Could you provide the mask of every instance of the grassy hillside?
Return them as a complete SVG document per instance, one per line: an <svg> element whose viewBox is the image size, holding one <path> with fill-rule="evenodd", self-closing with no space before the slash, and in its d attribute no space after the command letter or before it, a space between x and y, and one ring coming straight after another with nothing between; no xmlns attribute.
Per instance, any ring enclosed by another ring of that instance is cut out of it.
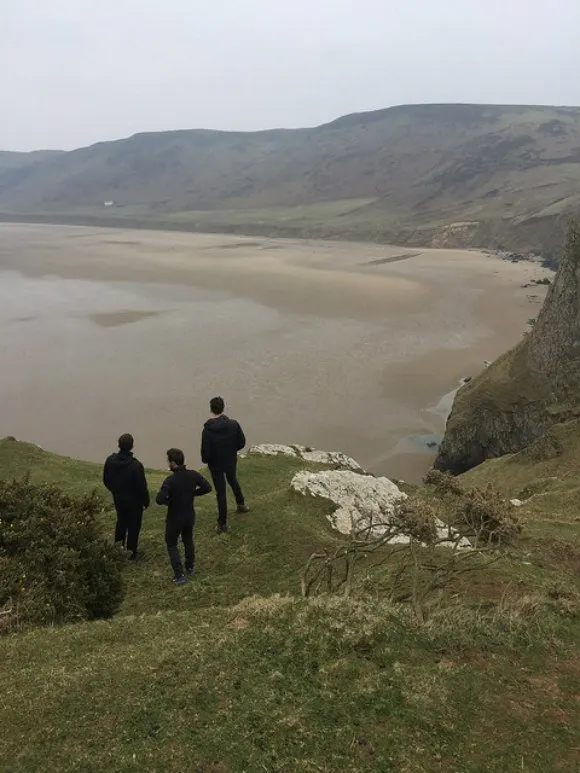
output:
<svg viewBox="0 0 580 773"><path fill-rule="evenodd" d="M33 172L34 167L57 157L62 154L58 151L38 151L26 153L22 152L14 152L0 151L0 194L16 186L23 184L26 180Z"/></svg>
<svg viewBox="0 0 580 773"><path fill-rule="evenodd" d="M142 134L50 157L19 180L13 169L3 173L0 160L0 214L60 221L152 226L196 230L232 230L249 233L365 239L439 245L470 245L552 250L557 246L563 218L580 210L580 108L455 105L416 105L348 116L317 128L246 133L197 130ZM103 202L113 200L117 206L104 210Z"/></svg>
<svg viewBox="0 0 580 773"><path fill-rule="evenodd" d="M549 553L559 557L562 570L571 572L571 576L580 577L580 469L580 420L573 420L552 427L545 435L518 453L491 460L465 474L461 479L470 484L480 485L491 483L508 497L521 499L524 503L521 511L526 521L528 537L536 555L542 554L542 560L547 562Z"/></svg>
<svg viewBox="0 0 580 773"><path fill-rule="evenodd" d="M180 610L189 609L194 598L196 607L232 604L251 594L279 592L300 593L299 572L314 548L335 545L338 539L329 528L324 517L327 507L319 502L309 502L307 507L289 488L289 481L295 471L305 466L292 459L271 460L251 457L244 461L241 478L252 512L251 517L232 516L232 533L220 539L215 533L215 500L212 494L197 502L196 548L199 578L176 594L170 582L172 575L163 539L164 510L154 505L145 513L139 548L144 552L144 560L137 565L127 567L131 574L128 593L123 606L123 614L137 614L169 608ZM101 469L96 465L46 453L36 446L0 440L0 477L11 477L30 472L32 482L49 482L78 493L97 487L109 498L101 483ZM166 473L148 471L148 477L152 494L158 490ZM114 513L108 513L104 525L112 536L114 528Z"/></svg>
<svg viewBox="0 0 580 773"><path fill-rule="evenodd" d="M0 758L5 771L151 772L356 771L436 772L575 771L578 766L580 664L577 657L578 619L573 597L578 580L548 548L559 537L560 523L550 508L521 510L532 525L541 524L547 550L534 554L525 540L478 582L479 601L443 607L421 626L406 608L380 597L380 566L367 569L353 598L299 599L298 572L309 552L340 543L325 523L325 504L290 494L289 481L299 463L291 459L253 457L242 461L240 474L253 512L234 521L231 534L220 538L213 532L214 506L211 495L198 503L199 577L182 588L173 587L162 541L163 512L154 506L147 514L142 543L146 559L127 568L129 592L121 613L111 621L37 630L0 638ZM52 455L30 445L0 440L0 477L29 472L34 480L51 482L78 492L100 485L98 466ZM497 476L501 486L510 487L510 466L527 467L514 488L554 471L545 458L501 460L470 474ZM577 463L578 433L571 429L562 440L567 449L563 486L580 483ZM578 508L571 497L566 517L569 554L578 554ZM162 472L149 472L152 489L162 480ZM112 529L111 513L103 521Z"/></svg>

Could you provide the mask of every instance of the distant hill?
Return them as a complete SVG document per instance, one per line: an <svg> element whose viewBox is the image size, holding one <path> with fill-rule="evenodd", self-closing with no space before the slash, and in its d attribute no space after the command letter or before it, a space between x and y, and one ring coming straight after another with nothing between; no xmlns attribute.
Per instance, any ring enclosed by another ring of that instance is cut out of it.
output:
<svg viewBox="0 0 580 773"><path fill-rule="evenodd" d="M484 246L547 251L556 246L566 216L580 213L580 108L515 106L445 105L415 105L346 116L316 128L246 133L192 130L142 134L65 153L49 154L0 154L0 215L77 222L110 222L198 230L231 230L251 233L365 239L436 245ZM114 201L114 207L104 208L104 201Z"/></svg>
<svg viewBox="0 0 580 773"><path fill-rule="evenodd" d="M58 151L37 151L26 153L18 152L0 151L0 194L23 183L35 167L49 160L60 156L64 152Z"/></svg>

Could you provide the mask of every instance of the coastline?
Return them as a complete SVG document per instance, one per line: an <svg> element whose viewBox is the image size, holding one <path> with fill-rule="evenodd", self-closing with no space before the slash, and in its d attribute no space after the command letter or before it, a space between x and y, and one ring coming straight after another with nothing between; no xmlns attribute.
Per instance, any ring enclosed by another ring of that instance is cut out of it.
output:
<svg viewBox="0 0 580 773"><path fill-rule="evenodd" d="M492 360L518 340L535 308L522 286L545 273L536 263L514 264L484 254L466 250L406 250L396 246L127 231L58 227L0 225L0 270L4 269L0 323L9 333L1 364L6 375L0 387L0 435L12 435L71 456L98 461L108 452L121 426L138 433L145 464L159 466L161 449L180 443L194 461L197 457L197 427L204 421L206 396L223 392L235 415L242 419L252 443L291 442L348 453L372 472L419 481L430 463L427 454L398 446L402 439L441 433L441 418L432 409L461 377L478 373L484 360Z"/></svg>

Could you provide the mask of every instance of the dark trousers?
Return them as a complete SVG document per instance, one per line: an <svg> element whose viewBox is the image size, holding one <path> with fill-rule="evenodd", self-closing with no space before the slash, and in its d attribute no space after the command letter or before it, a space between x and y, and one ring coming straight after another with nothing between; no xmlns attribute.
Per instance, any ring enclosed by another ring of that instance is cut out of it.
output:
<svg viewBox="0 0 580 773"><path fill-rule="evenodd" d="M218 524L224 527L227 523L227 506L226 481L230 486L234 494L237 506L243 506L245 503L244 496L238 481L236 471L236 463L230 467L223 469L210 469L212 479L216 495L218 510Z"/></svg>
<svg viewBox="0 0 580 773"><path fill-rule="evenodd" d="M131 552L136 553L142 523L143 509L135 506L121 503L116 504L117 519L115 530L115 542L120 542Z"/></svg>
<svg viewBox="0 0 580 773"><path fill-rule="evenodd" d="M166 521L165 539L170 560L174 573L175 577L181 577L184 573L184 568L181 559L178 543L180 537L184 545L185 561L185 570L190 571L194 570L195 552L193 538L193 533L195 517L192 513L192 515L183 516Z"/></svg>

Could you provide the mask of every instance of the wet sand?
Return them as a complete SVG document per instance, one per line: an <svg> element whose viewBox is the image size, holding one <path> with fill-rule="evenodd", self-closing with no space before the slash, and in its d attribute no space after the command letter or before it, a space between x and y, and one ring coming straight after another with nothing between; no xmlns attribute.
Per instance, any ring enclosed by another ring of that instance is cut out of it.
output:
<svg viewBox="0 0 580 773"><path fill-rule="evenodd" d="M205 418L207 398L223 393L232 414L241 419L251 442L295 442L348 452L371 470L418 481L435 455L423 442L442 433L444 421L437 403L465 376L473 375L521 337L528 319L536 314L546 288L521 286L547 273L529 262L513 264L476 251L413 249L378 245L0 223L0 435L13 435L80 458L100 460L121 432L132 431L137 437L139 453L147 464L159 466L168 445L181 445L197 465L199 427Z"/></svg>

